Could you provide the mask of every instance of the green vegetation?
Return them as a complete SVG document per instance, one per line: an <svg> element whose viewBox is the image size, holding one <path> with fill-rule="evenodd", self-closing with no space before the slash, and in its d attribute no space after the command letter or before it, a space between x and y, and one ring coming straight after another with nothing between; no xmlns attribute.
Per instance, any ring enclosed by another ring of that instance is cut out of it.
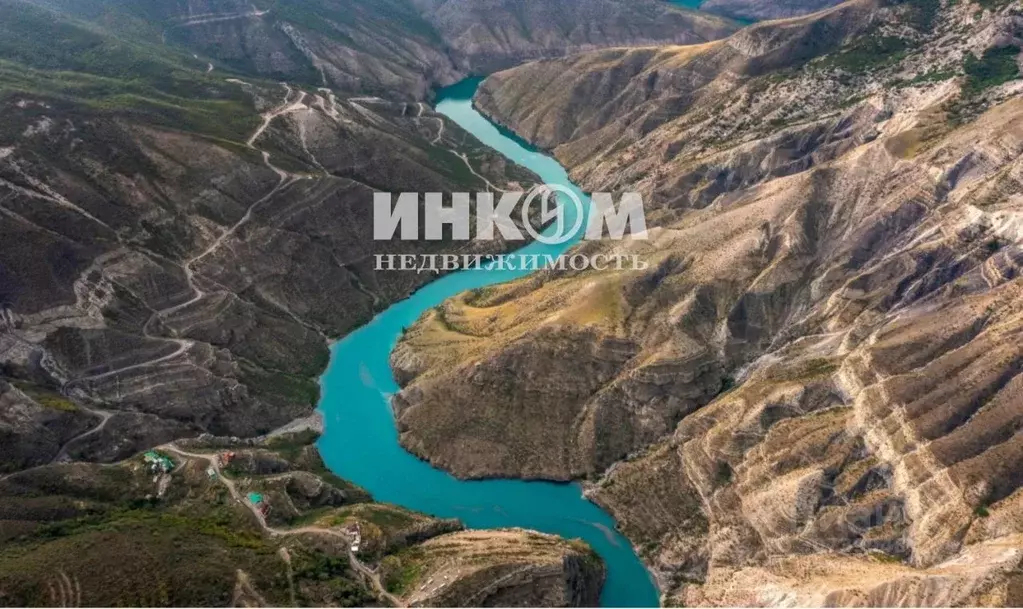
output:
<svg viewBox="0 0 1023 609"><path fill-rule="evenodd" d="M277 546L225 506L210 506L202 515L185 515L153 503L145 507L67 521L43 528L29 539L7 545L0 561L0 586L6 594L5 600L16 605L52 605L54 600L47 595L47 583L64 571L82 590L84 604L102 606L224 606L230 603L239 569L246 573L255 589L273 606L287 606L289 585L285 565L277 553ZM347 556L335 556L316 549L292 546L291 556L297 598L303 606L366 606L374 603L374 597L351 577Z"/></svg>
<svg viewBox="0 0 1023 609"><path fill-rule="evenodd" d="M734 377L730 375L725 375L721 380L721 386L718 392L717 396L723 395L733 390L736 386L736 381Z"/></svg>
<svg viewBox="0 0 1023 609"><path fill-rule="evenodd" d="M941 82L955 77L956 73L949 70L931 70L926 72L921 73L910 79L895 82L895 86L904 87L933 82Z"/></svg>
<svg viewBox="0 0 1023 609"><path fill-rule="evenodd" d="M423 559L425 554L421 548L413 547L386 557L380 563L380 571L382 575L382 581L386 589L393 594L402 595L411 590L412 586L425 570L426 565Z"/></svg>
<svg viewBox="0 0 1023 609"><path fill-rule="evenodd" d="M258 531L245 528L243 521L226 506L213 506L200 516L191 516L150 509L161 505L156 501L137 500L127 503L127 507L117 508L105 514L97 514L55 522L42 526L36 533L37 537L52 539L99 532L128 531L140 526L171 529L177 527L200 533L218 540L231 547L267 551L267 547Z"/></svg>
<svg viewBox="0 0 1023 609"><path fill-rule="evenodd" d="M835 362L826 358L815 358L806 362L800 370L799 380L808 380L829 375L838 369L839 365Z"/></svg>
<svg viewBox="0 0 1023 609"><path fill-rule="evenodd" d="M1004 47L987 49L979 60L972 55L968 55L964 64L964 69L967 79L963 89L964 95L971 96L977 95L988 89L992 88L1020 77L1019 67L1017 61L1020 50L1019 46L1006 46Z"/></svg>
<svg viewBox="0 0 1023 609"><path fill-rule="evenodd" d="M941 0L903 0L902 4L909 6L910 25L919 30L926 31L933 28L935 20L941 7Z"/></svg>
<svg viewBox="0 0 1023 609"><path fill-rule="evenodd" d="M997 237L993 237L985 243L985 247L990 254L994 254L1001 250L1004 245L1001 239Z"/></svg>
<svg viewBox="0 0 1023 609"><path fill-rule="evenodd" d="M99 606L144 605L198 606L224 604L229 601L235 580L235 569L242 567L277 605L286 599L270 585L281 568L274 551L255 533L240 529L230 516L223 517L223 509L199 519L145 508L116 512L105 518L79 519L48 527L29 540L6 545L4 554L0 559L0 586L5 592L5 600L16 605L52 605L55 600L47 596L47 584L63 570L83 591L82 603Z"/></svg>
<svg viewBox="0 0 1023 609"><path fill-rule="evenodd" d="M14 385L41 406L54 410L65 412L75 412L79 409L76 405L56 391L42 387L33 383L21 381L15 381Z"/></svg>
<svg viewBox="0 0 1023 609"><path fill-rule="evenodd" d="M206 75L193 59L168 47L150 45L148 41L117 38L97 30L87 23L73 21L28 4L0 3L0 101L27 95L76 104L77 114L90 111L96 114L144 118L162 126L200 133L227 140L241 141L259 122L248 96L239 87Z"/></svg>
<svg viewBox="0 0 1023 609"><path fill-rule="evenodd" d="M409 527L416 523L419 518L399 507L382 504L364 504L339 510L333 521L334 526L342 525L349 517L373 524L386 532L395 531Z"/></svg>
<svg viewBox="0 0 1023 609"><path fill-rule="evenodd" d="M718 462L715 474L715 479L718 486L724 486L729 484L733 481L734 473L732 467L727 462L722 461Z"/></svg>
<svg viewBox="0 0 1023 609"><path fill-rule="evenodd" d="M266 448L275 452L288 461L295 461L301 457L306 448L316 442L320 438L320 433L312 429L307 429L293 433L288 433L271 438L265 444Z"/></svg>
<svg viewBox="0 0 1023 609"><path fill-rule="evenodd" d="M317 382L312 379L275 371L268 371L249 364L243 360L241 367L241 381L262 395L278 404L285 405L307 404L315 407L319 400L320 388Z"/></svg>
<svg viewBox="0 0 1023 609"><path fill-rule="evenodd" d="M861 38L848 47L835 53L829 54L817 62L817 66L824 69L836 69L855 74L861 74L900 62L908 54L910 47L909 41L895 36L880 36L872 35Z"/></svg>
<svg viewBox="0 0 1023 609"><path fill-rule="evenodd" d="M368 521L384 529L397 529L411 526L417 519L400 508L387 509L382 509L362 510L361 515Z"/></svg>
<svg viewBox="0 0 1023 609"><path fill-rule="evenodd" d="M245 572L252 590L272 606L290 605L293 601L304 606L365 606L375 604L375 597L350 571L347 556L319 545L306 546L300 538L270 538L257 526L248 509L232 500L226 488L207 479L202 467L179 466L161 497L155 497L152 476L133 459L118 466L53 466L42 468L21 486L15 485L0 497L0 512L13 515L27 513L34 518L15 528L0 528L5 550L0 559L0 588L5 602L23 606L60 604L48 595L49 584L63 571L81 591L81 603L90 606L228 606L234 597L239 571ZM314 442L318 434L306 431L280 437L268 447L296 455L296 462L321 463L314 448L302 442ZM280 549L285 544L292 560L290 573Z"/></svg>
<svg viewBox="0 0 1023 609"><path fill-rule="evenodd" d="M988 509L988 506L982 503L975 508L974 512L978 517L985 518L989 517L990 513Z"/></svg>
<svg viewBox="0 0 1023 609"><path fill-rule="evenodd" d="M897 556L881 551L873 551L868 555L877 562L888 564L902 563L904 561Z"/></svg>
<svg viewBox="0 0 1023 609"><path fill-rule="evenodd" d="M589 568L594 571L602 569L604 565L603 559L600 556L588 543L581 539L576 538L568 540L570 546L579 553L584 564Z"/></svg>
<svg viewBox="0 0 1023 609"><path fill-rule="evenodd" d="M915 45L911 36L907 38L890 35L869 34L858 38L841 50L827 55L817 61L815 65L824 69L836 69L852 74L864 74L897 64L910 54ZM932 30L941 6L941 0L894 0L894 3L905 8L908 25L921 32L926 32Z"/></svg>
<svg viewBox="0 0 1023 609"><path fill-rule="evenodd" d="M944 105L948 123L953 127L963 124L985 110L987 105L982 94L992 88L1021 77L1017 60L1020 50L1019 46L1008 46L987 49L979 59L968 54L963 66L966 79L960 96Z"/></svg>
<svg viewBox="0 0 1023 609"><path fill-rule="evenodd" d="M0 56L10 61L39 69L86 73L115 79L141 81L175 94L188 85L190 79L180 83L175 72L184 66L173 60L173 54L165 50L159 54L145 46L93 30L88 24L71 21L28 4L16 3L0 3Z"/></svg>
<svg viewBox="0 0 1023 609"><path fill-rule="evenodd" d="M366 589L349 579L349 562L347 556L332 556L319 552L307 552L293 552L292 562L295 580L306 580L309 584L298 586L297 600L304 606L315 606L322 605L348 607L373 606L376 600Z"/></svg>

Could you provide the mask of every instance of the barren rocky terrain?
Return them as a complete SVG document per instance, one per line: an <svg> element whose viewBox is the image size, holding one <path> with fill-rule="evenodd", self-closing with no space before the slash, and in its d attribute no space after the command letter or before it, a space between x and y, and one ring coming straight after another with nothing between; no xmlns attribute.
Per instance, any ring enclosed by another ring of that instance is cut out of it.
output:
<svg viewBox="0 0 1023 609"><path fill-rule="evenodd" d="M1023 412L1020 376L1021 153L1023 149L1023 80L1019 79L1023 18L1018 2L853 1L807 17L767 22L704 45L611 49L529 64L490 76L476 100L479 108L532 142L552 151L586 190L640 191L646 202L650 241L587 243L579 251L639 253L651 264L647 271L552 272L454 298L410 328L393 359L407 384L397 401L404 445L461 476L515 475L555 479L588 478L591 497L611 510L657 575L667 603L730 605L1012 605L1021 602L1020 484L1016 466Z"/></svg>

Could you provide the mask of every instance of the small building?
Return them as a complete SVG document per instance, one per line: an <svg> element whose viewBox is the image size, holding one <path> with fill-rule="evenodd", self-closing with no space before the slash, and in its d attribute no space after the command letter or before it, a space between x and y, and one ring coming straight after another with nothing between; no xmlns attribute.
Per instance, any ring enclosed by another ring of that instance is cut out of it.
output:
<svg viewBox="0 0 1023 609"><path fill-rule="evenodd" d="M265 501L265 497L259 493L251 492L247 494L247 500L261 515L266 516L270 508L269 504Z"/></svg>
<svg viewBox="0 0 1023 609"><path fill-rule="evenodd" d="M344 527L344 532L347 534L351 541L350 547L352 552L358 552L361 545L361 530L358 523L354 523Z"/></svg>
<svg viewBox="0 0 1023 609"><path fill-rule="evenodd" d="M226 451L226 452L219 453L218 458L220 467L225 467L229 465L234 459L236 455L235 452Z"/></svg>
<svg viewBox="0 0 1023 609"><path fill-rule="evenodd" d="M207 468L206 473L206 474L210 480L216 480L217 478L217 472L212 466Z"/></svg>
<svg viewBox="0 0 1023 609"><path fill-rule="evenodd" d="M144 461L154 473L168 473L174 469L175 465L172 459L165 455L154 450L151 450L144 453Z"/></svg>

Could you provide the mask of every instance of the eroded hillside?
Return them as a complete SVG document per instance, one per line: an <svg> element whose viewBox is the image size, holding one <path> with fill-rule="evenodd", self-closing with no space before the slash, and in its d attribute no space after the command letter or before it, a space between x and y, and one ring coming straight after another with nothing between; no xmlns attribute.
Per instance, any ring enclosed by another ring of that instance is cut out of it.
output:
<svg viewBox="0 0 1023 609"><path fill-rule="evenodd" d="M0 1L0 97L5 117L0 130L0 186L4 194L0 299L3 309L2 360L5 374L26 387L25 415L4 414L4 470L65 458L116 459L163 440L203 431L250 437L308 413L319 396L314 379L327 364L327 338L341 336L429 278L415 273L374 273L372 254L457 250L449 244L375 242L369 235L372 191L474 191L533 179L414 99L436 84L458 79L479 62L504 62L634 39L643 29L647 40L700 40L727 34L735 25L652 1L625 12L623 3L602 0L600 11L575 11L587 19L561 43L539 2L526 7L498 2L484 12L460 12L454 3L416 5L400 1L331 3L148 2L35 0ZM483 14L510 28L522 18L536 26L515 41L493 29L486 31L505 43L483 42L464 31ZM509 10L518 16L510 21L496 18ZM294 84L268 82L264 77L282 78Z"/></svg>
<svg viewBox="0 0 1023 609"><path fill-rule="evenodd" d="M5 143L0 161L0 186L3 190L3 357L5 373L26 385L30 416L6 416L8 469L66 458L116 460L153 444L202 431L246 437L263 433L311 411L319 396L315 378L327 364L327 337L342 335L427 279L422 276L372 271L374 252L405 252L417 244L373 241L369 202L375 190L432 190L485 189L490 182L533 179L421 105L371 98L337 99L332 92L199 75L191 78L219 97L193 101L180 112L164 99L120 92L97 98L92 89L112 86L102 77L83 77L85 93L73 98L43 90L12 91L5 98ZM75 421L72 430L89 420L90 432L74 436L54 431L48 452L37 452L51 408L31 396L58 394L74 399L58 416ZM216 122L214 133L174 128L193 115ZM52 82L47 72L20 68L40 83ZM434 241L426 249L447 247Z"/></svg>
<svg viewBox="0 0 1023 609"><path fill-rule="evenodd" d="M406 335L393 360L408 383L398 401L405 446L462 476L510 475L595 479L590 496L610 509L658 575L669 603L708 604L1010 605L1020 601L1020 478L1014 464L1022 449L1020 265L1023 261L1020 203L1023 102L1019 67L1023 17L1017 3L854 2L809 17L765 23L704 46L615 49L526 65L488 78L477 100L480 109L558 155L585 190L639 190L645 196L651 240L589 243L579 251L635 252L651 263L648 271L554 272L457 297L423 318Z"/></svg>

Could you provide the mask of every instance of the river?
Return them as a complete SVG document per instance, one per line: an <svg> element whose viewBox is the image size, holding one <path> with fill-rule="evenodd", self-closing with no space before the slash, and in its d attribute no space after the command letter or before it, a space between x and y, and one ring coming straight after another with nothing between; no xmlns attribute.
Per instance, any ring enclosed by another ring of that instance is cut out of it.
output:
<svg viewBox="0 0 1023 609"><path fill-rule="evenodd" d="M615 531L612 517L582 496L580 485L516 480L461 481L406 452L400 445L388 398L399 390L389 365L389 356L404 328L412 325L425 311L462 291L508 281L528 274L522 271L473 270L449 274L427 285L407 299L391 306L365 325L334 345L330 365L321 379L322 395L320 406L326 430L318 445L328 467L336 474L365 488L378 501L391 503L439 517L458 518L471 528L521 527L587 541L600 555L607 566L607 579L600 599L605 607L649 607L658 605L658 594L651 577L627 540ZM472 108L471 99L480 81L474 78L440 90L436 109L498 152L538 174L545 183L568 186L586 202L583 193L569 181L566 171L554 159L532 148L495 125ZM524 253L557 254L566 250L575 240L557 246L535 242L522 249Z"/></svg>

